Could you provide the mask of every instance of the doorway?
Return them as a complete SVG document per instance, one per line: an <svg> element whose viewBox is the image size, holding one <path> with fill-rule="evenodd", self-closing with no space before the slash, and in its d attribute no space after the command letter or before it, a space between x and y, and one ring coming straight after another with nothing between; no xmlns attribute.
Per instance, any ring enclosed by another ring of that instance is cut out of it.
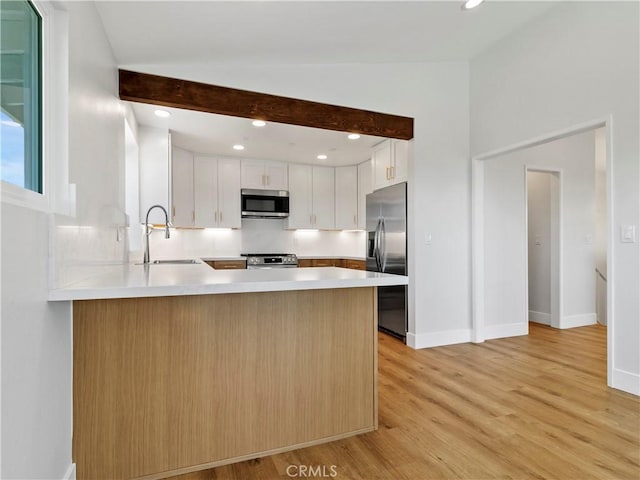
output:
<svg viewBox="0 0 640 480"><path fill-rule="evenodd" d="M611 265L613 229L611 217L611 156L609 119L546 135L473 158L473 341L480 342L490 339L528 334L529 318L560 328L569 328L598 323L607 324L607 360L609 385L612 378L612 335L614 320L610 301L613 290L611 282ZM544 231L535 232L528 222L530 200L527 195L529 183L537 176L547 184L549 222ZM536 248L536 240L540 251L547 246L548 274L544 282L539 276L547 274L535 268L529 273L529 244ZM544 309L530 297L530 283L533 291L538 287L545 290Z"/></svg>
<svg viewBox="0 0 640 480"><path fill-rule="evenodd" d="M560 293L561 283L561 207L560 203L561 195L561 171L551 171L527 168L526 173L527 223L527 242L528 258L527 262L528 302L528 320L534 322L560 328L561 297Z"/></svg>

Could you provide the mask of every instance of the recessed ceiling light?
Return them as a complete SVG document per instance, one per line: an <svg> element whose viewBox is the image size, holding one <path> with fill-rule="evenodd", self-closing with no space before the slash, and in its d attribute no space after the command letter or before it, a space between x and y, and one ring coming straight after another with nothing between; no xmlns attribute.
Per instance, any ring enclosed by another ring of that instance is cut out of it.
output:
<svg viewBox="0 0 640 480"><path fill-rule="evenodd" d="M156 109L154 112L155 115L161 118L167 118L171 116L171 113L165 110Z"/></svg>
<svg viewBox="0 0 640 480"><path fill-rule="evenodd" d="M465 10L469 10L474 8L480 5L485 0L468 0L463 4L462 9Z"/></svg>
<svg viewBox="0 0 640 480"><path fill-rule="evenodd" d="M239 150L244 150L245 148L244 146L240 144L235 144L237 145L233 145L233 149L236 150L241 151Z"/></svg>
<svg viewBox="0 0 640 480"><path fill-rule="evenodd" d="M327 159L327 155L321 154L317 156L317 159L321 160L325 160Z"/></svg>
<svg viewBox="0 0 640 480"><path fill-rule="evenodd" d="M252 123L253 126L258 127L264 127L266 124L266 122L262 120L254 120Z"/></svg>
<svg viewBox="0 0 640 480"><path fill-rule="evenodd" d="M360 138L360 135L355 133L353 133L348 135L348 139L352 140L356 140Z"/></svg>

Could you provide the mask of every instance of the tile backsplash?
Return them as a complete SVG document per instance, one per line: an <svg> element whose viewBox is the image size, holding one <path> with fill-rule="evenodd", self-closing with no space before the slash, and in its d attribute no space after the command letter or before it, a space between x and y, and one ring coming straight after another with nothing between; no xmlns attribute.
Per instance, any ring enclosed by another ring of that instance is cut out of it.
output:
<svg viewBox="0 0 640 480"><path fill-rule="evenodd" d="M150 250L152 259L237 256L241 253L294 253L300 256L365 257L365 233L360 231L293 231L284 229L285 220L263 219L242 219L242 230L212 229L171 229L171 239L165 239L163 233L159 231L153 233L150 238ZM131 257L134 261L142 257L142 251L132 251Z"/></svg>

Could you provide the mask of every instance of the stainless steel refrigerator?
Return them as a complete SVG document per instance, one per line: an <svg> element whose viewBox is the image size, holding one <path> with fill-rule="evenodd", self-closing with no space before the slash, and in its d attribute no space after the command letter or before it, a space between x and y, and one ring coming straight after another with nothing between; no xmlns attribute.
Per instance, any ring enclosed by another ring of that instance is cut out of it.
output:
<svg viewBox="0 0 640 480"><path fill-rule="evenodd" d="M367 270L392 274L407 275L407 183L402 183L375 191L366 197L367 235L367 255L366 264ZM378 287L378 322L379 330L388 333L404 340L407 332L407 286L391 286L389 287Z"/></svg>

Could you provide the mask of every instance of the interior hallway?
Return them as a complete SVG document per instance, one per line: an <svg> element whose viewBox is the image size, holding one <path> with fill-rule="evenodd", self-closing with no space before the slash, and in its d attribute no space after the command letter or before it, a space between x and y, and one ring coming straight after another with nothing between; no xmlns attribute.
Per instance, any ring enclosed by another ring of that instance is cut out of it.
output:
<svg viewBox="0 0 640 480"><path fill-rule="evenodd" d="M421 479L546 478L564 480L598 478L637 479L640 474L640 398L606 387L606 327L599 325L563 330L530 323L530 335L489 341L482 344L465 344L414 351L386 335L379 334L379 429L375 432L327 444L173 478L178 480L299 478L303 475L287 475L287 466L300 465L325 468L314 477L330 477L335 465L336 479ZM298 473L295 467L288 473Z"/></svg>

